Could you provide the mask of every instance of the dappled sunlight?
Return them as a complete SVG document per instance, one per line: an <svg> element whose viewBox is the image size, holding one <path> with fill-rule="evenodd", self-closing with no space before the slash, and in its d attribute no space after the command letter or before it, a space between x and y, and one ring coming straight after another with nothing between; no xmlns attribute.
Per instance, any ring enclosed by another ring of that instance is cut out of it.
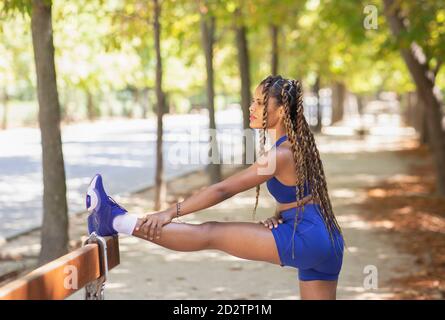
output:
<svg viewBox="0 0 445 320"><path fill-rule="evenodd" d="M350 141L346 144L347 143L340 144L333 142L328 145L321 144L318 148L320 152L328 154L331 153L350 153L359 152L374 153L382 151L382 139L375 139L367 138L363 141ZM397 138L392 141L385 140L386 142L384 150L389 151L393 151L402 150L406 148L408 143L410 146L412 142L407 142L407 144L403 144Z"/></svg>
<svg viewBox="0 0 445 320"><path fill-rule="evenodd" d="M227 254L228 253L219 252L215 252L211 250L204 250L197 252L172 252L172 250L165 252L160 252L165 250L158 250L157 253L162 254L166 262L181 261L190 261L188 262L197 261L214 260L214 259L230 261L237 261L244 260Z"/></svg>
<svg viewBox="0 0 445 320"><path fill-rule="evenodd" d="M86 160L89 165L94 165L99 167L102 166L113 166L121 168L123 167L134 168L142 168L146 165L144 161L140 161L125 159L112 159L105 157L88 157L88 158L78 162L77 164L85 163ZM109 149L105 149L104 151L109 152ZM73 162L73 165L77 163Z"/></svg>
<svg viewBox="0 0 445 320"><path fill-rule="evenodd" d="M355 135L355 130L353 127L341 126L330 126L322 129L324 134L332 136L345 136L354 137Z"/></svg>
<svg viewBox="0 0 445 320"><path fill-rule="evenodd" d="M129 286L124 283L107 282L106 285L105 284L107 291L108 289L110 290L121 289L126 287Z"/></svg>
<svg viewBox="0 0 445 320"><path fill-rule="evenodd" d="M134 249L126 247L128 248L125 248L125 246L122 250L122 252L126 252L126 255L130 258L137 258L146 256L148 253L146 252L142 252L134 251ZM151 255L152 253L152 252L150 253Z"/></svg>
<svg viewBox="0 0 445 320"><path fill-rule="evenodd" d="M360 251L361 250L357 247L351 246L352 247L348 247L348 253L356 253Z"/></svg>
<svg viewBox="0 0 445 320"><path fill-rule="evenodd" d="M435 177L430 155L425 148L398 150L397 155L413 162L405 174L395 174L366 189L368 198L360 207L365 209L364 216L370 224L378 228L390 230L394 242L396 242L401 251L415 256L415 263L411 266L416 269L405 275L398 275L390 281L391 285L398 285L392 288L396 299L431 299L440 298L442 294L445 255L444 251L445 245L445 198L434 196Z"/></svg>
<svg viewBox="0 0 445 320"><path fill-rule="evenodd" d="M387 220L383 220L378 222L373 223L373 227L374 226L381 228L388 229L392 229L394 227L394 223L391 221Z"/></svg>
<svg viewBox="0 0 445 320"><path fill-rule="evenodd" d="M136 237L123 235L124 236L120 236L119 241L120 241L120 245L125 244L131 245L134 244L144 241L145 240L140 239Z"/></svg>
<svg viewBox="0 0 445 320"><path fill-rule="evenodd" d="M243 195L236 195L231 199L231 203L228 205L245 206L251 205L253 210L253 206L255 205L256 197L251 197ZM270 197L261 197L261 207L264 208L270 208L275 207L276 201ZM262 191L266 192L268 191L264 190ZM260 193L261 195L261 190Z"/></svg>
<svg viewBox="0 0 445 320"><path fill-rule="evenodd" d="M29 244L20 246L14 246L6 248L2 248L0 245L0 260L20 260L24 258L22 257L37 255L41 247L39 243L31 243L33 244Z"/></svg>
<svg viewBox="0 0 445 320"><path fill-rule="evenodd" d="M342 188L343 189L337 188L339 189L335 189L331 192L331 196L333 197L340 198L353 198L357 196L358 192L352 189Z"/></svg>
<svg viewBox="0 0 445 320"><path fill-rule="evenodd" d="M341 214L337 219L339 222L342 228L346 228L362 230L369 230L373 227L370 224L362 220L359 215L354 214L350 214L346 215L347 214Z"/></svg>
<svg viewBox="0 0 445 320"><path fill-rule="evenodd" d="M420 212L418 213L419 217L419 229L423 231L436 232L440 233L445 234L445 219L442 217L440 217L433 215L428 212Z"/></svg>
<svg viewBox="0 0 445 320"><path fill-rule="evenodd" d="M357 139L354 129L346 126L332 126L323 129L323 133L331 137L316 136L316 140L319 140L318 148L321 153L355 153L360 152L371 153L385 151L395 151L418 147L418 142L411 138L416 134L411 128L406 128L385 126L380 128L376 127L372 127L370 132L362 139Z"/></svg>
<svg viewBox="0 0 445 320"><path fill-rule="evenodd" d="M349 295L353 294L354 300L380 300L391 299L394 295L389 288L385 289L381 289L373 290L371 291L362 287L344 287L339 285L338 287L338 291L341 292L343 291L348 293ZM341 296L338 300L342 300Z"/></svg>
<svg viewBox="0 0 445 320"><path fill-rule="evenodd" d="M129 274L130 272L130 270L125 268L115 268L114 270L113 268L113 273L118 274Z"/></svg>
<svg viewBox="0 0 445 320"><path fill-rule="evenodd" d="M413 195L425 193L427 192L426 186L421 183L425 180L420 176L406 175L398 174L400 175L394 175L385 181L389 184L397 184L398 188L389 189L385 188L374 188L368 191L368 195L372 197L378 197L378 198L394 196L398 195L407 194L405 189L409 188L409 195Z"/></svg>
<svg viewBox="0 0 445 320"><path fill-rule="evenodd" d="M363 183L367 185L371 185L377 181L379 179L374 175L370 174L356 173L345 176L335 175L335 173L333 173L329 178L329 182L342 183L350 182L348 183L352 186L354 186L356 182L357 183ZM358 190L356 190L357 194L358 195L364 191ZM329 168L329 162L327 162L325 166ZM357 161L362 161L361 159L357 159ZM353 162L351 165L353 166Z"/></svg>
<svg viewBox="0 0 445 320"><path fill-rule="evenodd" d="M342 227L356 229L365 230L369 230L373 227L371 225L363 221L359 220L352 220L350 221L345 223L345 222L342 223Z"/></svg>

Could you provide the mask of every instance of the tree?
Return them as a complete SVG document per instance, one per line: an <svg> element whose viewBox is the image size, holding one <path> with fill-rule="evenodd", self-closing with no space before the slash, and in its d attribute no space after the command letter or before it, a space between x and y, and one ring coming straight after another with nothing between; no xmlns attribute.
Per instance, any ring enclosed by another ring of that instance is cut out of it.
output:
<svg viewBox="0 0 445 320"><path fill-rule="evenodd" d="M20 94L23 91L32 91L34 88L33 77L34 75L30 67L30 63L32 60L32 45L31 43L29 17L25 16L24 15L0 15L0 108L2 111L0 129L6 130L9 125L9 117L10 101L16 94ZM0 3L0 12L2 12L2 8Z"/></svg>
<svg viewBox="0 0 445 320"><path fill-rule="evenodd" d="M207 168L209 173L211 183L213 184L221 181L221 172L220 157L218 147L217 132L216 128L214 99L215 95L214 88L214 78L213 55L215 36L215 21L216 19L212 12L210 12L207 1L202 1L199 8L200 12L201 22L202 46L203 46L206 63L206 73L207 77L206 81L207 101L207 106L209 113L209 127L211 131L209 139L212 151L211 160L215 160L219 163L210 163Z"/></svg>
<svg viewBox="0 0 445 320"><path fill-rule="evenodd" d="M314 132L320 133L322 129L322 110L320 102L320 93L319 95L320 87L320 77L317 73L316 77L312 90L314 93L316 99L317 119L317 123L315 127L314 128Z"/></svg>
<svg viewBox="0 0 445 320"><path fill-rule="evenodd" d="M60 108L55 67L52 20L52 2L48 0L34 0L30 1L8 0L3 3L4 13L13 14L17 11L31 15L31 29L37 84L37 93L39 108L39 124L41 133L43 178L43 219L41 233L41 249L38 262L43 264L66 253L68 249L68 212L66 196L66 185L64 163L60 127Z"/></svg>
<svg viewBox="0 0 445 320"><path fill-rule="evenodd" d="M346 89L344 83L339 81L336 81L332 86L332 107L331 124L333 124L343 119L344 109L344 103L346 95Z"/></svg>
<svg viewBox="0 0 445 320"><path fill-rule="evenodd" d="M272 75L276 75L278 74L279 66L279 44L278 40L279 30L280 30L277 24L271 22L270 27L271 41L272 45L271 54L271 73Z"/></svg>
<svg viewBox="0 0 445 320"><path fill-rule="evenodd" d="M428 123L428 131L435 161L437 176L437 193L445 197L445 168L443 165L445 162L445 135L442 126L442 102L438 94L435 81L436 76L440 69L445 49L443 42L445 36L445 32L438 32L440 35L435 37L440 39L436 46L424 46L416 40L419 39L425 43L433 37L427 33L431 31L424 24L425 20L431 21L431 12L437 12L440 2L427 1L423 4L413 3L402 8L401 5L393 0L383 0L384 8L390 29L394 37L398 40L397 45L412 77L416 85L417 91L419 96L423 102Z"/></svg>
<svg viewBox="0 0 445 320"><path fill-rule="evenodd" d="M53 32L52 27L51 2L40 0L32 0L31 22L32 38L35 60L37 80L37 88L39 107L39 122L41 131L43 174L43 182L44 186L43 205L44 209L41 242L41 250L38 263L42 264L54 259L66 253L68 246L68 222L65 174L60 127L60 108L58 95L54 57Z"/></svg>
<svg viewBox="0 0 445 320"><path fill-rule="evenodd" d="M162 151L163 137L163 123L162 119L165 111L165 98L162 86L162 78L163 72L162 68L161 45L161 27L159 22L161 14L161 6L157 0L153 0L153 9L154 17L153 21L154 39L156 58L156 81L155 85L157 104L157 136L156 155L155 196L155 205L154 210L160 210L166 199L166 183L163 177L163 155Z"/></svg>
<svg viewBox="0 0 445 320"><path fill-rule="evenodd" d="M241 80L241 106L243 117L243 127L245 130L249 128L250 121L249 119L250 113L249 109L251 101L251 85L250 66L249 49L247 37L247 28L243 19L242 8L236 8L234 16L235 20L234 22L235 26L234 25L236 36L236 45L238 53L238 63L239 73ZM243 152L243 164L245 163L246 157L246 151L244 147Z"/></svg>
<svg viewBox="0 0 445 320"><path fill-rule="evenodd" d="M386 23L379 23L378 31L364 28L363 23L364 16L363 11L368 2L364 1L347 2L339 0L321 0L322 9L321 15L322 21L329 21L338 29L345 33L348 45L348 51L354 57L360 56L360 59L354 59L343 68L348 74L347 83L355 82L355 85L363 90L365 86L388 90L392 89L398 92L407 92L413 89L407 82L406 74L410 75L417 92L425 107L429 130L428 137L430 138L438 177L437 182L437 194L445 194L445 169L443 165L445 161L445 140L441 123L442 115L441 111L442 102L438 94L437 80L445 51L445 33L442 26L445 19L445 5L443 1L426 0L422 1L404 1L384 0L376 4L376 8L384 10L383 22L386 16ZM364 76L374 81L356 81L358 75ZM401 53L397 59L394 55L398 51ZM354 66L359 72L350 70ZM357 56L358 51L363 54Z"/></svg>

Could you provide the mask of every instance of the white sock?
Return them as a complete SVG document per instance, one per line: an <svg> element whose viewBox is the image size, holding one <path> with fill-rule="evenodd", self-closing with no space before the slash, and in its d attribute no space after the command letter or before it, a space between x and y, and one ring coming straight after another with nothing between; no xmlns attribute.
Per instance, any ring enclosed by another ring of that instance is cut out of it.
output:
<svg viewBox="0 0 445 320"><path fill-rule="evenodd" d="M113 227L117 232L128 235L132 235L133 232L137 223L138 216L137 216L133 214L127 214L129 213L121 215L116 216L113 220Z"/></svg>

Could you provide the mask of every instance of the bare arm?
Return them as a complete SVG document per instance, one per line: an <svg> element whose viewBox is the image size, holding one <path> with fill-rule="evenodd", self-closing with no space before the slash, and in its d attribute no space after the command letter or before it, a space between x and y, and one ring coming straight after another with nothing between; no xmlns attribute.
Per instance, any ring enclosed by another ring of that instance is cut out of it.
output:
<svg viewBox="0 0 445 320"><path fill-rule="evenodd" d="M180 211L181 216L211 207L233 196L238 193L251 189L251 188L263 183L278 173L278 168L282 168L283 165L291 155L288 150L279 148L267 152L253 164L247 168L237 173L218 183L208 186L198 193L193 195L181 202ZM176 217L176 204L166 210L172 218Z"/></svg>

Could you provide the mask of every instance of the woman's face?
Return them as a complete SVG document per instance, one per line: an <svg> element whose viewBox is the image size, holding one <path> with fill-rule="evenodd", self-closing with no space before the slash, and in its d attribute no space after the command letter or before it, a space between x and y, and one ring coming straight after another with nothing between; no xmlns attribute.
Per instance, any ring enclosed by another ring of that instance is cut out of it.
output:
<svg viewBox="0 0 445 320"><path fill-rule="evenodd" d="M255 90L252 102L249 108L250 114L250 127L253 129L259 129L263 128L263 120L264 98L262 92L262 84L255 89ZM266 127L269 129L282 125L283 111L283 106L277 106L277 100L273 97L269 97L267 123Z"/></svg>

